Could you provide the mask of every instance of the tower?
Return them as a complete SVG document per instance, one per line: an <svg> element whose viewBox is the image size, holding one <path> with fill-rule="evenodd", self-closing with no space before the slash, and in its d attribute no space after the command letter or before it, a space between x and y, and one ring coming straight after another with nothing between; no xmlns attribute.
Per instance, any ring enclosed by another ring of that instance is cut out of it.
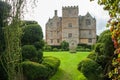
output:
<svg viewBox="0 0 120 80"><path fill-rule="evenodd" d="M79 11L78 6L70 6L72 7L69 6L67 7L63 7L62 10L62 41L64 41L64 40L68 42L69 44L69 48L72 49L76 48L78 43L79 43L79 24L78 19L79 21L78 14L79 13L78 9Z"/></svg>

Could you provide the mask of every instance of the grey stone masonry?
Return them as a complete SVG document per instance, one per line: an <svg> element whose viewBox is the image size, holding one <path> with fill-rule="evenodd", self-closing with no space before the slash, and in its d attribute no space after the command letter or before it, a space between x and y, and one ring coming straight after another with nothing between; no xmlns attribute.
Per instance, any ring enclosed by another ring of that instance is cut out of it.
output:
<svg viewBox="0 0 120 80"><path fill-rule="evenodd" d="M57 12L57 11L56 9L53 17L54 18L49 19L46 24L46 41L48 45L56 45L54 46L60 45L61 42L65 40L66 41L69 43L71 49L72 48L74 47L72 46L77 46L77 44L85 44L92 45L96 43L96 19L91 16L89 12L84 16L79 15L79 10L78 6L70 6L66 7L62 7L62 17L58 17Z"/></svg>

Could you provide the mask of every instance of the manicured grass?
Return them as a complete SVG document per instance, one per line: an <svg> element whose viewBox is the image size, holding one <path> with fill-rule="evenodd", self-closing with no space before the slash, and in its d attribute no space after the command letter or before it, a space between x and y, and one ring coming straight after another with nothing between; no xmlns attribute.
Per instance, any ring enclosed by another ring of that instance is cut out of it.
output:
<svg viewBox="0 0 120 80"><path fill-rule="evenodd" d="M86 80L84 76L81 74L83 73L81 73L77 70L77 66L79 62L85 58L86 58L89 53L90 52L79 52L75 53L63 52L44 52L44 56L53 56L58 58L62 61L61 62L58 72L49 80Z"/></svg>

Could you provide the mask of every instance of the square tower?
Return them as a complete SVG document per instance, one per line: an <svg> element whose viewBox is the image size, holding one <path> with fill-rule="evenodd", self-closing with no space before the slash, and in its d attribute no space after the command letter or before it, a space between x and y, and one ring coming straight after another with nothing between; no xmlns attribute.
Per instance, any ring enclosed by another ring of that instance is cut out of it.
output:
<svg viewBox="0 0 120 80"><path fill-rule="evenodd" d="M78 6L74 6L68 7L70 6L66 7L63 7L62 10L62 41L64 41L64 40L68 42L70 47L71 48L76 47L79 42L79 23L78 19L79 21L78 15L79 11Z"/></svg>

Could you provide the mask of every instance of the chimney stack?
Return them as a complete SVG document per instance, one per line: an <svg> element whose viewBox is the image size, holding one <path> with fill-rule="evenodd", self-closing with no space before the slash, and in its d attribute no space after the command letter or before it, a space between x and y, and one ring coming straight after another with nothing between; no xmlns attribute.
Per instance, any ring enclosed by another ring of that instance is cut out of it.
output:
<svg viewBox="0 0 120 80"><path fill-rule="evenodd" d="M55 10L55 16L57 16L57 10Z"/></svg>

